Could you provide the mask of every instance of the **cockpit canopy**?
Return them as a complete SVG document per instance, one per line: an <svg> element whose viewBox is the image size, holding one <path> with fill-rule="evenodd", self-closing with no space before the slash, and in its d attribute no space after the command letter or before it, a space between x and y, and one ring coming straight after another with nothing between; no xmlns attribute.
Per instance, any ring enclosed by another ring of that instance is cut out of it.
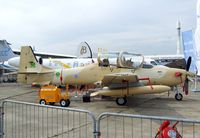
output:
<svg viewBox="0 0 200 138"><path fill-rule="evenodd" d="M118 52L108 53L110 52L104 53L99 53L98 55L98 59L99 65L104 66L115 66L119 67L124 68L136 69L142 67L144 61L144 57L140 54L137 54L125 52L121 51L123 52Z"/></svg>

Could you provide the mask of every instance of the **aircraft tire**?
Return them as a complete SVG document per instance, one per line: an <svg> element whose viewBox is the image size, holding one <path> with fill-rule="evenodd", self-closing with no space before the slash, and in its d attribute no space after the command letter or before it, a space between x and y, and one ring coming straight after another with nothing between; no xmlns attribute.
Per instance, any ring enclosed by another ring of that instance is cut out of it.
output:
<svg viewBox="0 0 200 138"><path fill-rule="evenodd" d="M66 100L67 104L66 102L66 106L67 108L70 104L70 100L68 99Z"/></svg>
<svg viewBox="0 0 200 138"><path fill-rule="evenodd" d="M91 94L88 93L84 94L82 98L83 98L83 102L90 102L90 95Z"/></svg>
<svg viewBox="0 0 200 138"><path fill-rule="evenodd" d="M183 95L181 93L177 93L176 95L175 93L175 98L177 101L181 101L183 99Z"/></svg>
<svg viewBox="0 0 200 138"><path fill-rule="evenodd" d="M46 105L46 101L43 99L42 99L38 102L42 105Z"/></svg>
<svg viewBox="0 0 200 138"><path fill-rule="evenodd" d="M116 99L116 103L121 106L125 105L127 103L127 99L124 97L120 97Z"/></svg>
<svg viewBox="0 0 200 138"><path fill-rule="evenodd" d="M61 107L68 107L70 104L70 100L68 98L67 100L61 99L60 102Z"/></svg>

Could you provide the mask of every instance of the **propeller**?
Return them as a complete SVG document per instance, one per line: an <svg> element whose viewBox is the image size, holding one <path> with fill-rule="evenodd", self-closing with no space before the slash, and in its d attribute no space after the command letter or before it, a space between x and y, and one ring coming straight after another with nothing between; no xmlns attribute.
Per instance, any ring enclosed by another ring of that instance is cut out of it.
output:
<svg viewBox="0 0 200 138"><path fill-rule="evenodd" d="M183 90L185 93L185 95L188 95L189 87L189 81L187 77L187 75L184 83Z"/></svg>
<svg viewBox="0 0 200 138"><path fill-rule="evenodd" d="M191 63L192 59L191 56L190 56L187 61L186 66L186 71L190 71L189 70Z"/></svg>
<svg viewBox="0 0 200 138"><path fill-rule="evenodd" d="M186 73L186 78L184 83L183 90L185 93L185 95L188 95L189 87L189 80L187 76L187 75ZM191 56L190 56L187 61L186 66L186 71L188 72L189 71L192 59Z"/></svg>

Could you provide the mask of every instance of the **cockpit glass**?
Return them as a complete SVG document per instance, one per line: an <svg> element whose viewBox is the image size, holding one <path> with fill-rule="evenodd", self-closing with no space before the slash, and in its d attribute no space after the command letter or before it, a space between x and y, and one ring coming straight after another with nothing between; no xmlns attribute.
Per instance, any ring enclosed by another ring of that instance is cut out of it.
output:
<svg viewBox="0 0 200 138"><path fill-rule="evenodd" d="M125 52L120 52L119 57L118 64L120 67L133 68L139 68L143 65L144 59L144 58L141 54L137 54Z"/></svg>
<svg viewBox="0 0 200 138"><path fill-rule="evenodd" d="M100 65L105 66L112 65L116 66L117 64L117 59L119 56L119 52L109 52L105 50L103 50L99 52L98 55L98 61Z"/></svg>
<svg viewBox="0 0 200 138"><path fill-rule="evenodd" d="M100 64L101 65L105 66L112 65L124 68L134 68L134 69L142 67L144 61L144 57L140 54L137 54L125 52L102 52L98 54L98 61Z"/></svg>
<svg viewBox="0 0 200 138"><path fill-rule="evenodd" d="M143 64L142 68L153 68L153 65L147 64Z"/></svg>
<svg viewBox="0 0 200 138"><path fill-rule="evenodd" d="M153 65L159 65L154 61L149 62Z"/></svg>

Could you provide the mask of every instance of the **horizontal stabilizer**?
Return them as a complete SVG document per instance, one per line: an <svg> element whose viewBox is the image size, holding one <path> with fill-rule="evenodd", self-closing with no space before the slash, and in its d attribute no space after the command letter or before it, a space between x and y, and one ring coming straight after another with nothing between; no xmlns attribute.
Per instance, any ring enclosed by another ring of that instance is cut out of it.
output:
<svg viewBox="0 0 200 138"><path fill-rule="evenodd" d="M52 75L51 73L46 74L48 73L44 74L18 74L17 79L18 82L21 83L31 84L35 83L33 84L38 84L42 85L49 84L51 81L50 82Z"/></svg>

